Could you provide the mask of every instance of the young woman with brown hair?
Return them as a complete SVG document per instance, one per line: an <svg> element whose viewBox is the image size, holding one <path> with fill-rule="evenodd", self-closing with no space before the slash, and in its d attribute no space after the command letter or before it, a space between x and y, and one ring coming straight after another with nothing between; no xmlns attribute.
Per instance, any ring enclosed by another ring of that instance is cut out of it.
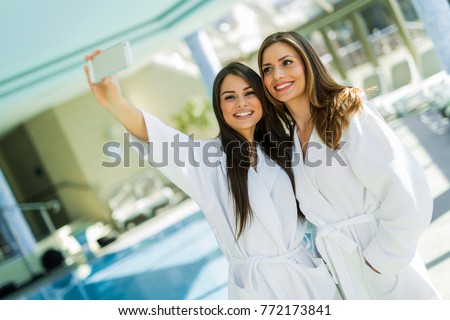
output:
<svg viewBox="0 0 450 320"><path fill-rule="evenodd" d="M316 242L318 250L330 269L344 299L433 299L439 297L429 278L425 267L417 251L418 239L431 221L433 201L424 172L412 154L408 151L360 89L341 85L331 76L308 41L297 32L280 32L268 36L263 42L259 50L258 63L267 95L274 105L280 117L284 118L289 125L295 148L293 169L296 180L296 195L303 213L317 227Z"/></svg>

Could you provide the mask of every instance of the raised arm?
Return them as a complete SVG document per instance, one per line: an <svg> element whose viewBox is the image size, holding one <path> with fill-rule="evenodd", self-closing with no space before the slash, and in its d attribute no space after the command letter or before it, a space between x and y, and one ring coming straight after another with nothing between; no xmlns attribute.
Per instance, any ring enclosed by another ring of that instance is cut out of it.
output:
<svg viewBox="0 0 450 320"><path fill-rule="evenodd" d="M93 83L89 77L88 68L84 68L91 89L98 103L112 114L125 128L131 135L131 145L136 148L140 156L145 159L182 190L192 198L203 208L207 208L214 198L214 192L211 192L218 183L218 170L220 166L220 141L203 142L197 141L182 133L166 125L154 116L135 107L123 97L116 77L106 77L99 83ZM95 51L92 55L86 56L86 60L94 58L101 51ZM211 157L211 163L208 162L210 154L215 155Z"/></svg>
<svg viewBox="0 0 450 320"><path fill-rule="evenodd" d="M84 69L89 85L99 105L107 110L131 133L142 140L149 141L149 139L146 128L143 115L139 109L135 107L127 100L123 97L120 86L118 82L117 76L109 77L105 77L100 83L92 83L89 74L87 66L85 66ZM99 50L95 50L92 54L85 57L86 61L91 60L102 52Z"/></svg>

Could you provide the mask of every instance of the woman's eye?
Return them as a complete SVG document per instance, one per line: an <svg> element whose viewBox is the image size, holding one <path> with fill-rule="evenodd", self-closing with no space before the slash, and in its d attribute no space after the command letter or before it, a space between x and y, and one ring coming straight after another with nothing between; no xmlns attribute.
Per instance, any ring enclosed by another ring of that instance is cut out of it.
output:
<svg viewBox="0 0 450 320"><path fill-rule="evenodd" d="M229 96L225 96L224 99L227 100L233 100L234 98L234 96L230 95Z"/></svg>
<svg viewBox="0 0 450 320"><path fill-rule="evenodd" d="M293 61L291 60L283 60L283 65L289 65L293 63Z"/></svg>
<svg viewBox="0 0 450 320"><path fill-rule="evenodd" d="M248 92L247 91L245 95L247 96L256 94L255 93L254 91L249 91Z"/></svg>
<svg viewBox="0 0 450 320"><path fill-rule="evenodd" d="M271 67L267 67L262 70L264 74L265 74L271 71L273 69Z"/></svg>

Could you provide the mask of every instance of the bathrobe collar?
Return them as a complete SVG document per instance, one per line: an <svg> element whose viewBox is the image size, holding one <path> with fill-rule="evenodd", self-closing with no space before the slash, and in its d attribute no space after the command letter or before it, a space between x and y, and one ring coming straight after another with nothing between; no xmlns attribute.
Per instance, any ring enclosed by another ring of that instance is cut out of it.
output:
<svg viewBox="0 0 450 320"><path fill-rule="evenodd" d="M295 126L294 131L294 154L300 156L294 159L294 167L302 167L305 171L311 182L315 188L319 188L318 187L315 176L317 168L326 161L325 156L327 147L322 141L318 135L316 129L314 128L311 134L307 149L307 152L304 159L303 157L301 145L298 135L296 134L297 130L297 126Z"/></svg>
<svg viewBox="0 0 450 320"><path fill-rule="evenodd" d="M279 170L283 170L279 166L274 164L270 158L267 156L259 145L257 149L258 159L256 170L250 166L248 173L248 189L250 204L253 211L254 217L260 220L279 247L281 253L287 250L283 240L283 233L282 224L280 218L280 214L277 210L272 200L271 193ZM225 175L227 174L226 161L226 156L224 152L224 158L222 162L222 169ZM232 199L231 194L229 199Z"/></svg>
<svg viewBox="0 0 450 320"><path fill-rule="evenodd" d="M273 161L268 157L265 154L259 146L257 150L258 156L258 161L256 170L250 167L248 174L248 187L250 202L254 214L263 224L280 248L280 252L287 252L286 243L284 245L282 224L280 218L280 214L275 207L271 195L271 191L274 185L276 176L281 168L275 165Z"/></svg>

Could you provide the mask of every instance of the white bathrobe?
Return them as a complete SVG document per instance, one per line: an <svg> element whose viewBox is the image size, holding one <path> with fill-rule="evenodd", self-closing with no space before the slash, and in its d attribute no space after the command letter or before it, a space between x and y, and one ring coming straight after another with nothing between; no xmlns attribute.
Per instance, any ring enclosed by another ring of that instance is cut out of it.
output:
<svg viewBox="0 0 450 320"><path fill-rule="evenodd" d="M348 128L342 133L342 149L335 151L325 146L314 129L304 161L301 154L301 145L296 134L294 139L295 151L294 174L296 178L296 193L302 210L308 219L317 226L316 242L317 248L336 280L344 299L431 299L440 297L431 283L425 267L417 251L417 245L419 238L431 221L433 201L423 169L414 157L401 142L376 109L363 95L364 109L352 117ZM378 274L365 264L365 259L382 274Z"/></svg>
<svg viewBox="0 0 450 320"><path fill-rule="evenodd" d="M248 175L248 186L251 206L254 213L253 219L237 242L234 237L236 231L233 204L227 181L225 154L221 150L221 145L219 139L204 141L193 140L181 133L167 126L150 114L143 112L150 142L146 147L146 158L150 164L156 167L169 179L198 203L210 225L220 247L229 262L229 299L341 299L332 277L322 259L312 257L309 248L310 244L305 237L305 225L297 217L295 196L288 175L258 148L258 162L256 171L250 167ZM175 148L174 140L185 143L184 147ZM133 145L139 140L134 137Z"/></svg>

